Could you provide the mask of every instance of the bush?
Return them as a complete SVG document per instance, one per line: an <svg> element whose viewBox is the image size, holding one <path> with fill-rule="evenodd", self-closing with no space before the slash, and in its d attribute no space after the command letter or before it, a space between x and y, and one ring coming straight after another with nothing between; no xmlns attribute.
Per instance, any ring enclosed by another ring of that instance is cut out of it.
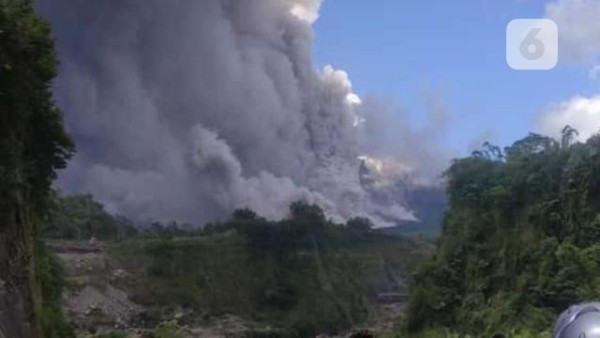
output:
<svg viewBox="0 0 600 338"><path fill-rule="evenodd" d="M59 260L54 254L47 251L44 245L41 241L37 241L34 247L35 255L35 264L36 276L39 282L42 301L42 310L41 321L45 338L75 338L74 332L65 320L63 314L61 306L61 298L64 285L64 273L63 268Z"/></svg>
<svg viewBox="0 0 600 338"><path fill-rule="evenodd" d="M184 337L176 323L171 322L167 322L160 325L156 328L152 334L152 338L182 338Z"/></svg>

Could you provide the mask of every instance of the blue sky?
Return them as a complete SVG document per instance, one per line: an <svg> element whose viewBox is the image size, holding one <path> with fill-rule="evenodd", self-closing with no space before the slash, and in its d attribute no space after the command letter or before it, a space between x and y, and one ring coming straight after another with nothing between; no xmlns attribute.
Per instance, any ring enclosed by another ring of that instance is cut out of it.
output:
<svg viewBox="0 0 600 338"><path fill-rule="evenodd" d="M471 143L484 135L493 142L505 146L524 136L534 128L534 117L545 108L568 100L576 95L590 96L598 92L599 84L588 76L588 68L561 64L551 71L514 71L507 66L505 55L505 34L508 21L519 18L542 18L545 14L546 0L476 0L454 1L443 0L413 1L384 0L370 1L325 0L320 12L321 16L315 24L315 60L318 66L330 64L349 73L355 91L361 96L371 95L380 97L410 112L410 118L416 126L424 123L425 95L434 95L442 99L450 112L450 124L446 139L448 146L465 152Z"/></svg>

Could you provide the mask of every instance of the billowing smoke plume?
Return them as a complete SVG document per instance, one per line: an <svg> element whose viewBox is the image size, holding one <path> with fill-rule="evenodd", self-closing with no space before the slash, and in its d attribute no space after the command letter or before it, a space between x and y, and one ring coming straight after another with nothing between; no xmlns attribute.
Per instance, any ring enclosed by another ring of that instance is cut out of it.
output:
<svg viewBox="0 0 600 338"><path fill-rule="evenodd" d="M314 69L311 58L312 32L310 24L318 17L319 0L100 0L38 0L38 11L50 21L57 40L61 69L55 88L56 100L66 114L67 127L77 141L78 153L60 180L60 187L68 191L91 192L113 211L144 219L176 219L198 223L223 217L237 207L249 207L268 217L282 217L291 201L302 199L321 204L331 216L345 218L355 215L367 215L379 220L412 218L411 213L399 205L378 206L363 188L358 176L362 143L360 101L352 91L347 75L328 67L321 71Z"/></svg>
<svg viewBox="0 0 600 338"><path fill-rule="evenodd" d="M375 171L380 172L384 181L402 181L406 183L411 180L415 184L429 184L439 181L442 173L448 165L452 152L449 148L441 146L445 139L448 130L450 115L447 108L439 97L428 94L425 100L426 122L422 128L416 128L410 123L407 112L375 98L366 98L362 104L357 107L360 116L366 117L359 126L360 148L368 156L367 164L376 164Z"/></svg>

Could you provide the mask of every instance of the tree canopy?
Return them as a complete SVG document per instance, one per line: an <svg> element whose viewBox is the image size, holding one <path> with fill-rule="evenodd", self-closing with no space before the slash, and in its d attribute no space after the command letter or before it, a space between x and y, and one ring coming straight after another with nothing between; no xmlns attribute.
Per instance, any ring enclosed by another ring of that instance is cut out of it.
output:
<svg viewBox="0 0 600 338"><path fill-rule="evenodd" d="M50 36L49 26L35 15L31 0L0 0L0 193L0 273L7 297L0 306L0 325L5 331L1 335L16 337L44 336L51 337L69 337L70 333L61 322L59 306L52 280L56 273L43 250L35 245L36 230L46 211L46 204L51 184L59 169L64 168L74 149L73 143L64 130L61 112L55 106L52 98L51 85L57 69L57 62L54 51L54 43Z"/></svg>
<svg viewBox="0 0 600 338"><path fill-rule="evenodd" d="M79 240L87 240L94 237L100 240L121 240L135 235L139 232L132 221L122 216L115 216L106 211L103 205L95 200L91 195L70 195L64 196L57 192L54 192L50 201L47 216L44 221L43 228L43 233L44 237L49 238Z"/></svg>
<svg viewBox="0 0 600 338"><path fill-rule="evenodd" d="M600 136L594 136L584 143L575 142L576 130L566 126L560 141L537 134L531 134L501 151L489 144L471 156L454 161L446 173L448 181L447 191L450 205L444 220L442 233L435 258L423 265L415 276L411 293L407 325L410 330L416 331L429 327L454 327L463 333L480 334L506 333L521 328L540 330L550 328L555 315L573 303L597 298L600 294L598 286L600 255Z"/></svg>
<svg viewBox="0 0 600 338"><path fill-rule="evenodd" d="M55 177L57 170L64 168L74 149L73 143L64 130L61 112L55 106L52 97L51 86L57 70L57 62L48 24L38 19L34 12L30 1L18 0L0 0L0 159L0 190L6 192L0 200L0 212L9 213L16 203L29 202L36 202L34 210L44 212L40 205L48 194L50 185Z"/></svg>

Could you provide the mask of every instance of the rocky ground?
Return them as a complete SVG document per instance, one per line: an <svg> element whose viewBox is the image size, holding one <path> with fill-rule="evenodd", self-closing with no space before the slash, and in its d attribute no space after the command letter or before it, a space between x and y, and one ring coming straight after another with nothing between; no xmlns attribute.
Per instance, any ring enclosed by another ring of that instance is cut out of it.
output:
<svg viewBox="0 0 600 338"><path fill-rule="evenodd" d="M78 337L92 337L100 333L114 331L126 332L127 337L151 337L150 333L158 329L167 331L175 327L185 338L224 338L247 337L253 325L235 316L225 315L197 320L190 325L189 314L182 310L161 314L161 318L157 320L155 316L150 316L147 309L131 300L125 289L121 287L129 273L114 263L106 252L106 246L101 243L49 241L47 245L58 255L65 267L67 286L63 296L64 310L69 320L76 329ZM358 328L342 337L370 337L366 332L383 332L391 330L403 312L404 300L403 295L392 292L381 295L380 305L377 318L366 328ZM254 334L253 337L261 337L261 334Z"/></svg>

